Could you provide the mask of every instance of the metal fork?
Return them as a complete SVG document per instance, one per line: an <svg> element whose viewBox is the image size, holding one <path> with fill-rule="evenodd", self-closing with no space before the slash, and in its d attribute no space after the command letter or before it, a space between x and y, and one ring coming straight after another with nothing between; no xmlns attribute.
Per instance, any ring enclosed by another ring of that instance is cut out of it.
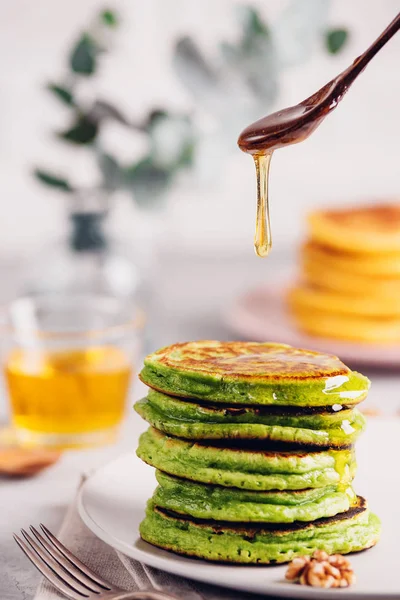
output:
<svg viewBox="0 0 400 600"><path fill-rule="evenodd" d="M21 532L27 543L14 533L14 539L29 559L43 575L47 579L61 592L67 597L74 600L177 600L176 597L156 590L131 592L124 591L101 578L86 566L61 543L42 523L40 527L45 537L31 525L30 530L37 541L22 528Z"/></svg>

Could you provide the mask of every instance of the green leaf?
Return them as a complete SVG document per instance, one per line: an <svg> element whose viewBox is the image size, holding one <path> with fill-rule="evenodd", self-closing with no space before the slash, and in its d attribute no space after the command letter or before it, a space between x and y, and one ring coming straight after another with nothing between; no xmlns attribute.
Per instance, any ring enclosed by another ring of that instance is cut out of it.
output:
<svg viewBox="0 0 400 600"><path fill-rule="evenodd" d="M255 49L257 51L260 40L264 40L269 38L269 31L266 25L263 21L259 13L255 8L247 6L240 6L240 14L242 25L242 33L240 45L240 49L245 53L253 53Z"/></svg>
<svg viewBox="0 0 400 600"><path fill-rule="evenodd" d="M68 180L64 178L41 169L35 169L33 174L38 180L47 185L65 192L70 193L74 191L74 189L68 181Z"/></svg>
<svg viewBox="0 0 400 600"><path fill-rule="evenodd" d="M179 77L187 88L197 100L199 96L200 89L200 101L204 100L214 103L215 90L219 82L217 73L211 63L209 63L194 41L190 37L186 36L178 40L174 53L174 67Z"/></svg>
<svg viewBox="0 0 400 600"><path fill-rule="evenodd" d="M247 9L247 13L245 26L246 34L247 36L258 35L266 36L269 34L268 29L264 22L263 22L259 13L255 8L251 7L244 7Z"/></svg>
<svg viewBox="0 0 400 600"><path fill-rule="evenodd" d="M168 112L166 110L162 109L153 109L149 114L146 120L145 127L146 131L150 131L153 126L158 120L166 118L168 116Z"/></svg>
<svg viewBox="0 0 400 600"><path fill-rule="evenodd" d="M47 87L48 90L52 92L55 96L65 104L72 106L75 104L73 96L71 91L65 87L56 84L50 83Z"/></svg>
<svg viewBox="0 0 400 600"><path fill-rule="evenodd" d="M100 18L103 23L104 24L110 27L114 27L118 25L118 19L117 15L114 11L107 9L100 13Z"/></svg>
<svg viewBox="0 0 400 600"><path fill-rule="evenodd" d="M342 48L345 44L347 40L349 35L347 30L343 28L335 28L337 29L332 29L326 32L325 37L325 45L329 53L334 54L338 53Z"/></svg>
<svg viewBox="0 0 400 600"><path fill-rule="evenodd" d="M69 129L64 132L59 133L58 136L63 139L72 143L85 145L86 144L90 144L95 138L97 134L98 130L98 125L91 120L86 116L83 115L77 119L76 123Z"/></svg>
<svg viewBox="0 0 400 600"><path fill-rule="evenodd" d="M153 165L164 169L172 174L185 166L189 166L192 162L194 151L194 132L192 123L187 115L168 113L164 111L159 110L151 112L148 118L147 131L149 136L150 148L149 156Z"/></svg>
<svg viewBox="0 0 400 600"><path fill-rule="evenodd" d="M125 125L130 125L130 123L123 113L118 109L114 106L108 102L101 100L96 100L90 110L90 118L93 122L98 123L106 119L112 119L121 123Z"/></svg>
<svg viewBox="0 0 400 600"><path fill-rule="evenodd" d="M195 147L195 141L188 141L184 146L180 157L176 167L178 169L182 167L188 167L192 166L194 161Z"/></svg>
<svg viewBox="0 0 400 600"><path fill-rule="evenodd" d="M70 66L73 72L83 75L92 75L96 69L96 57L98 49L96 44L87 33L84 33L78 41L71 54L70 59Z"/></svg>
<svg viewBox="0 0 400 600"><path fill-rule="evenodd" d="M103 187L110 191L116 190L121 182L122 176L120 167L116 159L110 155L106 153L100 153L97 157L98 165L102 173L103 177Z"/></svg>
<svg viewBox="0 0 400 600"><path fill-rule="evenodd" d="M152 161L151 157L146 157L125 171L125 187L133 192L135 201L141 206L158 203L162 197L166 192L171 181L171 173L165 169L154 165Z"/></svg>

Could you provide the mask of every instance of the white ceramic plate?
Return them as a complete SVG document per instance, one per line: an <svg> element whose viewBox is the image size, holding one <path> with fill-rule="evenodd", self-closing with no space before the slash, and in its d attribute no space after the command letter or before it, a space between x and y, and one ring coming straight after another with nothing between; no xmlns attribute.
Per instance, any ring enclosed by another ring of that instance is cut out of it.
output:
<svg viewBox="0 0 400 600"><path fill-rule="evenodd" d="M239 298L223 316L224 320L231 329L245 338L260 341L268 340L290 344L294 346L332 353L340 357L343 361L359 365L363 364L375 366L400 367L400 345L391 346L355 343L325 338L311 337L298 330L286 310L284 298L283 287L279 289L265 287L253 290Z"/></svg>
<svg viewBox="0 0 400 600"><path fill-rule="evenodd" d="M125 455L101 468L86 481L81 490L79 498L79 512L86 525L103 541L128 556L154 567L182 576L236 589L281 597L302 598L348 598L355 599L400 598L400 513L399 509L400 475L399 463L400 455L400 422L396 420L376 418L370 420L368 430L358 444L358 456L359 470L356 482L356 491L368 498L371 508L381 516L383 524L382 540L374 549L351 556L352 561L357 577L357 584L345 590L324 590L291 584L284 581L285 566L273 567L252 567L221 565L183 557L156 548L139 539L138 526L144 515L146 501L151 495L156 484L153 469L140 461L133 453Z"/></svg>

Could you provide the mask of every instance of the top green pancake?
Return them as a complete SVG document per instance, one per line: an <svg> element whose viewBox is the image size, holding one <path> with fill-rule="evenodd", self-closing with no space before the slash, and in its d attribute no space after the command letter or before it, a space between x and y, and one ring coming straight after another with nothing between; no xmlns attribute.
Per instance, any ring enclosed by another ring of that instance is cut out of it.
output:
<svg viewBox="0 0 400 600"><path fill-rule="evenodd" d="M198 341L196 342L178 343L161 349L146 357L140 379L149 386L159 391L175 396L207 400L224 403L253 405L257 404L270 405L325 406L339 404L354 405L366 397L371 382L364 376L351 370L335 356L274 343Z"/></svg>

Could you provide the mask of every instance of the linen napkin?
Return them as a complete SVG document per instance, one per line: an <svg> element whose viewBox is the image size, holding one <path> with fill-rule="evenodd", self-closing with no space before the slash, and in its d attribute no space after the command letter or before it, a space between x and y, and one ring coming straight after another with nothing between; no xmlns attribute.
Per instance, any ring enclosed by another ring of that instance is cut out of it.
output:
<svg viewBox="0 0 400 600"><path fill-rule="evenodd" d="M95 536L82 522L77 511L76 501L74 501L69 508L57 537L86 565L105 579L126 591L147 590L153 588L174 594L181 600L240 600L255 599L254 595L234 591L196 582L149 567L125 556L115 551ZM44 580L40 583L34 600L65 600L65 596L61 595L48 581Z"/></svg>

